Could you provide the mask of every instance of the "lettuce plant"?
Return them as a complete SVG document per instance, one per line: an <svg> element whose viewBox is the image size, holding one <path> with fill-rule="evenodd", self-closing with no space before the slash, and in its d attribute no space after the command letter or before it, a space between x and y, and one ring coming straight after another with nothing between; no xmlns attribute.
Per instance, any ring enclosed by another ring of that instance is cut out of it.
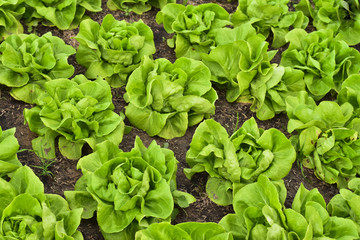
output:
<svg viewBox="0 0 360 240"><path fill-rule="evenodd" d="M0 44L0 84L2 84L13 88L11 94L15 99L30 103L34 103L34 90L40 88L42 82L57 78L69 78L74 72L74 67L68 64L67 60L70 55L75 54L75 50L69 45L65 44L63 40L55 36L54 36L49 32L40 37L33 34L28 35L24 34L14 35L9 36L5 41Z"/></svg>
<svg viewBox="0 0 360 240"><path fill-rule="evenodd" d="M202 62L187 58L181 58L176 60L173 65L168 59L161 58L153 61L146 57L141 65L130 76L126 88L125 100L129 103L126 108L125 113L132 125L147 132L151 136L157 135L163 138L169 139L183 136L188 128L197 124L206 118L215 113L215 102L218 96L216 92L212 87L210 80L210 71Z"/></svg>
<svg viewBox="0 0 360 240"><path fill-rule="evenodd" d="M159 24L163 24L165 31L169 33L175 33L174 37L168 41L168 45L173 48L175 47L176 58L184 57L188 57L196 59L200 59L199 53L208 53L215 44L214 38L217 34L217 30L232 24L229 20L229 13L219 5L214 3L202 4L197 6L189 5L185 6L181 4L170 3L166 5L156 16L156 22Z"/></svg>
<svg viewBox="0 0 360 240"><path fill-rule="evenodd" d="M328 212L332 216L347 218L353 220L356 224L358 232L360 236L360 205L359 207L360 201L360 178L354 178L348 182L348 189L340 189L340 193L334 196L330 201L327 207Z"/></svg>
<svg viewBox="0 0 360 240"><path fill-rule="evenodd" d="M353 74L344 81L341 86L341 89L337 97L337 100L339 104L343 104L347 102L351 104L352 105L354 109L353 114L355 117L360 117L360 97L358 93L359 93L360 89L360 75L358 74Z"/></svg>
<svg viewBox="0 0 360 240"><path fill-rule="evenodd" d="M290 27L297 28L305 28L309 21L302 11L292 12L288 12L288 6L289 0L239 0L239 4L235 13L230 17L235 26L241 25L245 23L251 23L258 33L262 33L267 39L271 32L273 36L272 47L278 48L286 44L285 36Z"/></svg>
<svg viewBox="0 0 360 240"><path fill-rule="evenodd" d="M152 30L140 20L137 22L129 23L124 20L120 21L116 20L113 16L109 14L104 17L101 25L91 19L85 20L80 24L80 29L78 34L75 38L80 44L76 54L77 62L87 68L85 75L91 79L101 76L107 80L112 87L120 87L126 84L128 77L139 65L143 56L147 56L151 57L156 51L154 43Z"/></svg>
<svg viewBox="0 0 360 240"><path fill-rule="evenodd" d="M300 92L299 97L287 97L286 102L287 113L289 118L288 129L290 133L296 130L299 134L292 137L297 150L299 153L299 159L304 167L314 169L315 175L320 179L330 184L337 183L339 188L345 187L348 180L360 174L359 170L360 163L359 159L360 155L360 140L358 135L360 119L356 118L352 119L353 113L353 108L351 104L347 102L340 105L335 102L327 101L322 101L318 106L314 101L306 92Z"/></svg>
<svg viewBox="0 0 360 240"><path fill-rule="evenodd" d="M330 29L334 31L338 39L344 40L347 44L351 45L355 45L360 43L360 6L359 1L355 0L348 0L344 1L340 0L315 0L311 1L307 0L301 0L296 7L296 9L303 11L307 16L313 18L313 24L317 30L324 29Z"/></svg>
<svg viewBox="0 0 360 240"><path fill-rule="evenodd" d="M262 35L257 35L254 28L249 24L229 30L227 29L218 31L218 37L215 39L217 47L213 48L209 54L201 54L202 61L211 69L212 77L211 76L212 81L227 89L226 92L226 97L227 101L232 102L236 101L242 94L247 95L247 92L250 86L250 82L254 80L255 77L265 76L272 68L270 61L276 53L276 51L268 51L268 44Z"/></svg>
<svg viewBox="0 0 360 240"><path fill-rule="evenodd" d="M105 239L124 239L129 240L134 239L136 231L148 227L151 223L158 222L169 222L174 209L174 202L179 204L182 207L186 207L196 200L189 194L176 190L176 181L177 161L172 151L168 149L162 148L154 141L146 148L139 137L136 137L134 148L129 152L122 152L117 146L110 142L106 141L97 145L93 153L80 159L77 167L82 170L83 175L78 181L75 186L75 191L66 191L64 194L72 207L84 207L84 211L83 218L91 218L96 210L97 220Z"/></svg>
<svg viewBox="0 0 360 240"><path fill-rule="evenodd" d="M117 10L121 10L127 12L134 12L137 14L141 14L148 11L153 7L162 9L166 4L170 3L174 3L177 1L173 0L108 0L107 3L108 8L113 11Z"/></svg>
<svg viewBox="0 0 360 240"><path fill-rule="evenodd" d="M338 92L343 81L349 76L360 71L360 53L355 49L350 47L343 41L335 39L331 30L324 30L307 33L301 29L294 29L286 35L286 39L290 42L288 49L282 53L281 65L290 67L304 71L304 79L308 91L316 100L320 99L332 90Z"/></svg>
<svg viewBox="0 0 360 240"><path fill-rule="evenodd" d="M0 19L2 19L0 23L0 41L1 41L11 34L19 34L23 32L23 27L21 23L20 24L20 20L25 11L25 8L23 4L20 4L25 0L13 0L9 1L1 1L0 4Z"/></svg>
<svg viewBox="0 0 360 240"><path fill-rule="evenodd" d="M268 240L277 239L357 239L359 236L355 224L352 220L341 217L330 216L326 209L326 203L322 196L317 189L308 190L301 185L293 201L291 208L285 208L284 203L287 195L285 186L283 181L272 182L265 175L260 175L257 182L245 186L237 192L234 198L234 205L235 214L228 214L219 222L227 231L233 234L235 240L246 239L264 239Z"/></svg>
<svg viewBox="0 0 360 240"><path fill-rule="evenodd" d="M17 152L19 148L19 144L15 136L15 133L16 129L14 128L8 129L3 131L0 125L0 177L3 175L13 172L21 166L22 166L17 157Z"/></svg>
<svg viewBox="0 0 360 240"><path fill-rule="evenodd" d="M44 89L39 91L35 103L38 105L30 109L25 109L24 114L25 122L28 123L30 130L38 134L40 136L32 141L33 149L37 152L40 157L49 158L55 158L55 140L59 135L58 144L60 152L66 157L70 159L80 159L82 147L86 143L93 149L97 143L108 140L118 145L122 139L124 128L123 118L114 112L114 106L112 102L112 96L110 87L107 82L100 78L92 82L82 75L78 75L71 80L67 79L57 79L44 83Z"/></svg>
<svg viewBox="0 0 360 240"><path fill-rule="evenodd" d="M25 0L27 10L23 17L28 26L35 26L41 21L43 25L50 26L55 26L60 29L63 30L76 28L83 19L84 17L85 11L97 12L101 11L101 0L69 0L65 1L61 0Z"/></svg>
<svg viewBox="0 0 360 240"><path fill-rule="evenodd" d="M185 174L189 179L196 173L206 171L209 175L206 190L210 199L216 203L222 205L227 205L232 204L233 195L243 186L256 181L261 173L273 180L278 180L284 178L289 172L296 157L296 153L289 140L278 130L273 128L267 130L259 129L254 118L245 121L242 126L229 137L226 131L220 124L215 121L210 119L205 121L199 125L195 132L189 149L186 155L186 160L191 169L184 169Z"/></svg>
<svg viewBox="0 0 360 240"><path fill-rule="evenodd" d="M135 236L135 240L167 240L171 239L194 240L233 240L231 233L225 231L223 227L215 223L211 222L204 223L196 222L189 222L181 223L176 225L172 225L169 223L164 222L162 223L156 223L152 224L146 229L138 231Z"/></svg>
<svg viewBox="0 0 360 240"><path fill-rule="evenodd" d="M250 87L248 91L248 95L243 94L243 96L237 101L246 102L252 102L250 109L251 111L256 112L256 115L259 120L267 120L273 118L277 114L286 111L286 105L285 100L287 96L296 96L301 91L305 91L305 83L303 79L304 73L300 70L294 69L289 67L285 67L273 65L272 69L264 76L258 73L250 83Z"/></svg>
<svg viewBox="0 0 360 240"><path fill-rule="evenodd" d="M44 188L43 184L37 176L32 171L29 167L24 166L16 170L11 178L8 182L0 178L0 239L36 239L82 240L83 236L77 229L80 224L81 216L83 210L80 208L70 210L67 201L58 195L52 194L44 194Z"/></svg>

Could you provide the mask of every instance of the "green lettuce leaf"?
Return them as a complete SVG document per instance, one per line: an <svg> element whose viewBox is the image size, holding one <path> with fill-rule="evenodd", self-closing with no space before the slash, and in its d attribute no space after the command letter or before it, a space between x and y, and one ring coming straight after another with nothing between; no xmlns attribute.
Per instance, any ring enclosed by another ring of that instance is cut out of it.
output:
<svg viewBox="0 0 360 240"><path fill-rule="evenodd" d="M0 178L0 239L46 239L79 240L83 239L82 235L77 229L80 224L82 209L80 208L70 210L68 202L59 195L51 194L44 194L44 187L41 181L33 172L30 168L24 166L17 169L12 176L10 181L6 181Z"/></svg>
<svg viewBox="0 0 360 240"><path fill-rule="evenodd" d="M277 114L286 111L286 104L285 100L287 96L297 96L299 92L305 90L305 83L303 79L303 72L300 70L289 68L291 67L274 66L266 75L254 76L254 79L250 83L249 96L244 96L238 101L253 101L250 110L256 113L257 118L260 120L267 120L273 118Z"/></svg>
<svg viewBox="0 0 360 240"><path fill-rule="evenodd" d="M206 190L210 199L216 203L222 205L227 205L232 204L233 196L239 189L245 185L256 181L258 177L262 174L273 180L279 180L286 176L290 170L296 157L296 153L290 142L279 130L273 129L265 130L259 129L254 118L245 121L240 129L235 132L230 138L225 129L218 123L212 119L206 120L198 126L193 136L193 138L186 156L186 160L190 167L189 169L184 169L185 174L189 179L196 173L206 171L209 175Z"/></svg>
<svg viewBox="0 0 360 240"><path fill-rule="evenodd" d="M360 119L353 117L353 107L348 101L340 105L335 102L327 101L321 101L318 106L310 96L305 92L300 92L299 97L292 97L290 96L286 98L287 111L289 119L288 126L288 130L290 133L296 130L299 135L293 137L296 148L299 153L299 159L305 167L314 169L315 175L320 179L332 184L337 183L339 188L345 187L347 181L359 174L360 140L358 134L359 129L358 127Z"/></svg>
<svg viewBox="0 0 360 240"><path fill-rule="evenodd" d="M263 34L267 39L271 32L273 36L272 43L272 47L278 48L286 44L285 36L290 27L297 28L301 28L305 29L308 23L308 17L304 15L304 13L300 11L294 12L288 12L288 6L289 0L278 0L274 1L270 0L239 0L239 4L235 13L231 15L231 20L235 26L241 25L245 23L251 23L258 33Z"/></svg>
<svg viewBox="0 0 360 240"><path fill-rule="evenodd" d="M187 205L195 201L195 198L188 194L176 190L176 179L177 161L171 150L162 148L153 141L147 149L138 136L135 141L135 147L129 152L123 152L115 145L108 141L96 145L95 152L84 157L79 160L78 166L82 171L84 175L77 183L74 191L66 191L65 195L71 206L84 206L86 215L82 217L89 218L97 211L97 220L105 239L134 239L136 231L148 227L151 223L158 222L169 222L176 202L173 195L174 191L178 198L180 193L188 200Z"/></svg>
<svg viewBox="0 0 360 240"><path fill-rule="evenodd" d="M14 128L8 129L3 131L0 125L0 177L4 175L9 174L13 172L17 169L23 165L20 162L17 157L17 152L19 148L19 144L15 136L15 133L16 129Z"/></svg>
<svg viewBox="0 0 360 240"><path fill-rule="evenodd" d="M26 12L24 16L26 24L31 27L35 25L35 26L41 21L43 25L50 26L55 26L60 29L64 30L76 28L79 24L84 18L85 10L93 12L98 12L102 10L100 0L68 0L64 1L60 0L52 0L48 1L40 0L28 0L23 2L27 3L26 4Z"/></svg>
<svg viewBox="0 0 360 240"><path fill-rule="evenodd" d="M23 27L20 21L21 18L25 12L25 8L23 4L24 0L12 0L10 1L1 1L0 4L0 41L1 41L8 37L9 35L14 34L19 34L23 33Z"/></svg>
<svg viewBox="0 0 360 240"><path fill-rule="evenodd" d="M244 95L249 95L248 91L250 87L250 83L256 78L266 75L273 67L270 63L270 61L276 52L270 51L268 53L268 44L262 35L256 35L249 23L244 26L225 31L225 30L219 31L219 34L224 37L217 37L217 46L211 50L209 54L202 53L201 56L202 60L211 70L212 75L211 80L222 87L226 88L226 99L230 102L234 102ZM239 35L239 31L245 33Z"/></svg>
<svg viewBox="0 0 360 240"><path fill-rule="evenodd" d="M71 80L62 78L46 82L43 87L44 89L35 100L36 106L31 109L25 109L24 114L25 122L29 124L30 129L40 136L32 141L33 148L40 157L49 158L55 158L55 140L59 135L59 151L66 157L70 159L79 159L81 156L81 149L86 142L93 150L97 143L108 140L118 145L121 142L124 130L124 125L122 117L115 113L112 101L111 89L107 82L100 78L92 82L82 75L78 75Z"/></svg>
<svg viewBox="0 0 360 240"><path fill-rule="evenodd" d="M106 2L109 9L115 11L115 10L119 10L127 12L134 12L137 14L141 14L150 10L152 7L161 9L166 5L170 3L174 3L177 1L173 0L110 0Z"/></svg>
<svg viewBox="0 0 360 240"><path fill-rule="evenodd" d="M360 201L360 178L354 178L348 182L348 189L340 189L340 193L334 196L330 201L327 207L327 209L330 215L333 216L345 218L353 220L356 224L358 233L360 236L360 205L359 207Z"/></svg>
<svg viewBox="0 0 360 240"><path fill-rule="evenodd" d="M130 76L126 88L125 100L129 103L126 107L125 113L131 124L140 129L145 131L151 136L157 135L163 138L169 139L183 136L188 128L197 124L206 118L215 113L215 102L217 98L217 93L212 87L210 80L210 71L202 62L187 58L181 58L176 60L173 65L170 61L163 58L157 59L153 61L146 57L140 66Z"/></svg>
<svg viewBox="0 0 360 240"><path fill-rule="evenodd" d="M218 35L217 30L229 25L232 25L229 19L229 13L219 5L214 3L207 3L196 6L190 5L185 6L180 4L171 3L164 6L156 15L156 22L159 24L163 24L165 31L169 33L175 33L174 37L168 41L168 45L173 48L175 47L176 58L187 57L200 60L200 53L208 53L213 46L215 46L215 42L214 38Z"/></svg>
<svg viewBox="0 0 360 240"><path fill-rule="evenodd" d="M330 29L334 31L337 39L344 40L347 44L352 45L357 45L360 41L360 6L358 1L354 0L341 1L339 0L315 0L311 2L308 0L302 0L294 7L298 10L304 12L304 14L313 19L313 24L317 30L324 29Z"/></svg>
<svg viewBox="0 0 360 240"><path fill-rule="evenodd" d="M360 53L355 49L350 47L343 41L334 38L333 33L330 29L323 30L306 33L306 31L301 29L294 29L286 35L286 39L290 42L289 48L282 53L281 65L304 71L304 79L307 90L315 100L319 100L332 90L338 92L343 81L349 76L360 71Z"/></svg>
<svg viewBox="0 0 360 240"><path fill-rule="evenodd" d="M69 78L74 72L74 67L68 64L67 60L69 56L75 54L75 49L69 45L65 44L63 40L55 36L49 32L40 37L33 34L28 35L24 34L14 35L9 36L5 41L0 44L0 83L12 88L11 95L16 99L29 103L33 103L39 90L43 87L43 82L58 78Z"/></svg>
<svg viewBox="0 0 360 240"><path fill-rule="evenodd" d="M233 240L231 233L226 232L224 228L219 225L215 223L210 222L206 223L192 222L181 223L176 225L172 225L169 223L164 222L162 223L155 223L150 225L147 229L138 231L135 236L135 240L166 240L171 239L194 240L202 239L205 240Z"/></svg>
<svg viewBox="0 0 360 240"><path fill-rule="evenodd" d="M155 49L152 30L140 20L137 22L129 23L124 20L120 21L116 20L112 15L108 14L104 18L101 25L90 19L85 20L81 22L79 33L75 38L80 44L76 54L76 59L80 65L84 66L87 70L85 74L88 78L93 79L99 76L106 79L112 87L120 87L126 84L129 75L139 66L142 57L147 56L152 57L156 50Z"/></svg>
<svg viewBox="0 0 360 240"><path fill-rule="evenodd" d="M234 205L235 214L227 214L219 223L226 231L231 233L235 240L246 239L264 239L268 240L277 239L300 239L304 240L319 239L357 239L359 235L354 221L343 217L330 216L326 208L326 204L324 199L317 189L308 190L301 184L294 198L291 208L285 208L284 204L286 197L286 189L283 181L270 181L265 175L260 175L257 182L249 184L240 189L234 196Z"/></svg>

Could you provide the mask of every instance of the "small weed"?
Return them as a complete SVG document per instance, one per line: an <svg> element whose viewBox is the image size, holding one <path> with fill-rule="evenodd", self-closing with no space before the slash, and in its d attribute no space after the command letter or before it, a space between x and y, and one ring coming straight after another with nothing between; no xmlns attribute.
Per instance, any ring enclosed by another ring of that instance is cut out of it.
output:
<svg viewBox="0 0 360 240"><path fill-rule="evenodd" d="M237 130L238 130L239 125L238 127L239 123L239 114L237 111L236 116L237 114L236 118L236 122L235 127L233 131L233 133Z"/></svg>
<svg viewBox="0 0 360 240"><path fill-rule="evenodd" d="M29 165L34 168L40 169L40 171L39 175L42 176L49 176L54 177L54 174L49 169L52 164L55 163L56 160L54 159L49 159L43 158L38 156L34 150L30 149L22 149L18 151L18 153L26 151L30 152L34 152L38 157L41 163L39 164L41 165Z"/></svg>

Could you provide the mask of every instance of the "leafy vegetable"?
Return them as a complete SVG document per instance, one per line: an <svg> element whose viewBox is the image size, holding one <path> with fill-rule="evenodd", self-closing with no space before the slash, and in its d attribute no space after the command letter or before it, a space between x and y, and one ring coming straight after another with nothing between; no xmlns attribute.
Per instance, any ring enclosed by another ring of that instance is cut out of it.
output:
<svg viewBox="0 0 360 240"><path fill-rule="evenodd" d="M166 32L170 33L175 33L174 37L170 40L168 40L168 45L173 48L175 47L176 58L184 57L188 57L200 60L199 53L208 53L215 44L214 38L217 34L217 30L232 24L229 20L229 13L219 5L214 3L201 4L197 6L189 5L185 6L181 4L170 3L163 7L156 17L156 22L159 24L163 24Z"/></svg>
<svg viewBox="0 0 360 240"><path fill-rule="evenodd" d="M187 58L181 58L176 60L174 64L167 60L162 58L153 61L146 57L138 69L135 70L130 76L126 88L125 100L129 103L126 109L125 113L130 122L136 127L145 131L151 136L157 135L163 138L169 139L183 136L188 128L197 124L205 118L215 113L215 107L214 103L218 97L216 92L212 87L210 80L210 71L202 62Z"/></svg>
<svg viewBox="0 0 360 240"><path fill-rule="evenodd" d="M162 223L156 223L152 224L146 229L138 231L135 236L135 240L152 240L150 239L159 240L165 240L174 239L191 240L233 240L232 235L224 230L224 228L219 225L215 223L209 222L206 223L192 222L181 223L174 226L169 223L164 222Z"/></svg>
<svg viewBox="0 0 360 240"><path fill-rule="evenodd" d="M14 35L9 36L5 41L0 44L0 84L2 84L13 88L11 94L15 99L30 103L34 103L36 92L42 85L44 81L46 81L57 78L69 78L74 72L74 67L68 64L67 59L70 55L74 54L75 50L70 45L66 45L63 40L53 35L49 32L40 37L33 34L28 35L24 34Z"/></svg>
<svg viewBox="0 0 360 240"><path fill-rule="evenodd" d="M219 223L229 232L233 234L235 240L242 239L346 239L355 239L359 237L355 224L352 220L339 217L330 216L326 209L326 204L322 196L317 189L307 190L301 185L292 203L292 208L284 209L284 204L286 196L286 190L283 181L271 182L265 175L260 175L257 182L246 185L237 192L234 197L234 206L235 214L229 214L222 219Z"/></svg>
<svg viewBox="0 0 360 240"><path fill-rule="evenodd" d="M340 189L340 194L335 195L330 201L327 207L328 211L331 216L341 217L351 219L356 223L358 233L360 234L360 205L359 207L360 201L360 178L354 178L348 182L348 189Z"/></svg>
<svg viewBox="0 0 360 240"><path fill-rule="evenodd" d="M239 4L235 13L230 17L235 26L241 25L249 22L254 26L257 32L263 34L267 39L272 32L273 38L272 43L272 47L278 48L286 44L285 36L290 27L297 28L305 28L309 21L302 11L292 12L288 12L288 6L289 0L239 0Z"/></svg>
<svg viewBox="0 0 360 240"><path fill-rule="evenodd" d="M319 100L331 90L338 92L343 81L349 76L360 71L360 54L357 50L350 47L343 41L335 39L331 30L323 30L307 33L301 29L294 29L286 35L286 39L290 42L288 49L282 53L281 65L290 67L304 71L304 79L308 91L315 100Z"/></svg>
<svg viewBox="0 0 360 240"><path fill-rule="evenodd" d="M255 76L259 77L267 74L272 68L270 61L277 51L268 51L268 44L262 35L256 35L254 28L253 29L250 24L230 30L219 30L217 40L216 38L217 46L208 54L200 54L203 61L211 70L212 75L211 80L227 88L226 97L227 101L232 102L236 101L242 94L245 94L249 87Z"/></svg>
<svg viewBox="0 0 360 240"><path fill-rule="evenodd" d="M162 9L166 4L170 3L174 3L177 1L173 0L107 0L107 5L110 10L121 10L127 12L134 12L137 14L141 14L148 11L153 7Z"/></svg>
<svg viewBox="0 0 360 240"><path fill-rule="evenodd" d="M211 119L207 120L200 124L196 130L185 159L191 168L189 169L184 169L185 175L189 178L196 173L206 171L209 175L206 191L210 199L216 203L222 205L227 205L232 204L233 196L238 190L246 184L251 183L256 181L261 173L273 180L279 180L286 176L290 170L296 157L295 151L290 142L279 130L273 128L267 130L259 129L254 118L251 118L244 123L230 138L224 128L218 123Z"/></svg>
<svg viewBox="0 0 360 240"><path fill-rule="evenodd" d="M2 19L0 23L0 41L1 41L11 34L18 34L23 32L23 27L19 20L21 18L25 11L25 7L20 4L25 0L13 0L9 1L1 1L0 4L0 19Z"/></svg>
<svg viewBox="0 0 360 240"><path fill-rule="evenodd" d="M24 16L27 25L32 26L36 25L41 21L43 25L50 26L55 26L60 29L63 30L76 28L84 17L85 11L97 12L101 11L101 0L65 0L67 1L59 0L25 0L27 10Z"/></svg>
<svg viewBox="0 0 360 240"><path fill-rule="evenodd" d="M108 141L98 144L95 149L95 152L80 159L77 167L82 169L83 175L76 184L75 191L66 191L65 195L67 199L72 207L85 207L83 218L91 218L96 210L97 212L97 220L105 239L134 239L136 231L148 227L151 223L158 222L168 222L174 209L174 202L179 204L182 207L186 207L196 200L189 194L176 190L176 181L177 161L172 151L168 149L162 148L153 141L148 148L145 147L139 137L136 137L134 148L129 152L123 152L115 145Z"/></svg>
<svg viewBox="0 0 360 240"><path fill-rule="evenodd" d="M156 50L154 43L152 30L140 20L137 22L129 23L124 20L118 21L111 15L106 15L101 25L91 19L85 20L80 24L80 29L78 34L75 38L80 44L76 56L77 62L87 68L85 75L92 79L100 76L106 79L112 87L120 87L125 85L128 77L139 65L143 56L147 56L152 57Z"/></svg>
<svg viewBox="0 0 360 240"><path fill-rule="evenodd" d="M355 45L360 43L360 6L358 0L314 0L311 2L308 0L301 0L295 8L302 11L308 16L313 18L313 24L318 30L323 29L330 29L334 31L338 39L344 40L347 44L351 45Z"/></svg>
<svg viewBox="0 0 360 240"><path fill-rule="evenodd" d="M288 117L289 117L288 130L291 134L296 129L300 134L293 137L297 149L300 153L300 160L305 167L314 169L316 177L328 183L337 183L340 188L346 186L347 179L355 177L359 172L360 140L358 136L360 119L356 118L352 120L353 107L348 102L341 105L330 101L323 101L317 106L313 99L305 92L301 92L298 97L293 97L289 96L286 100Z"/></svg>
<svg viewBox="0 0 360 240"><path fill-rule="evenodd" d="M9 182L0 178L0 239L43 239L82 240L83 236L77 229L80 223L82 211L84 211L80 208L70 210L67 201L60 196L53 194L44 194L44 185L28 166L24 166L15 171Z"/></svg>
<svg viewBox="0 0 360 240"><path fill-rule="evenodd" d="M8 129L3 131L0 125L0 177L4 175L12 172L22 166L17 157L17 152L19 148L19 145L17 140L14 134L15 134L16 129L14 128Z"/></svg>
<svg viewBox="0 0 360 240"><path fill-rule="evenodd" d="M301 70L293 69L289 67L273 66L273 68L264 76L258 73L250 83L249 94L241 97L238 101L252 102L250 109L251 111L256 112L256 115L259 120L267 120L273 118L277 114L285 111L286 107L285 100L287 96L297 96L300 91L305 90L305 83L303 79L303 73Z"/></svg>
<svg viewBox="0 0 360 240"><path fill-rule="evenodd" d="M121 142L124 129L123 119L113 111L114 107L112 100L111 89L107 82L100 78L92 82L82 75L78 75L71 80L67 79L57 79L44 83L44 89L39 91L38 96L34 102L39 105L30 109L25 109L24 114L25 122L29 124L30 129L40 136L32 141L33 149L38 153L40 157L49 158L55 158L55 139L59 136L58 144L60 152L66 157L70 159L77 159L81 157L81 149L86 142L93 150L97 143L108 140L117 145Z"/></svg>
<svg viewBox="0 0 360 240"><path fill-rule="evenodd" d="M283 207L286 196L286 189L284 184L282 181L272 182L264 175L260 175L257 181L247 185L240 189L234 196L234 201L233 206L236 214L228 214L218 223L225 228L225 230L233 234L235 240L240 239L287 239L286 224L286 218L283 212Z"/></svg>
<svg viewBox="0 0 360 240"><path fill-rule="evenodd" d="M356 117L360 117L360 97L358 93L359 93L360 89L360 75L358 74L354 74L350 76L341 84L341 89L337 97L339 104L350 103L353 107L354 108L353 115Z"/></svg>

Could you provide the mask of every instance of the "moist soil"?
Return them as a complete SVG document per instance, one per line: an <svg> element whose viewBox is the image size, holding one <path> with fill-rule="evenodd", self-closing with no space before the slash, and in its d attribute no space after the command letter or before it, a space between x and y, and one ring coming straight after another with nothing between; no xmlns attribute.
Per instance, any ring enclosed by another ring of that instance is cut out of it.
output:
<svg viewBox="0 0 360 240"><path fill-rule="evenodd" d="M31 150L31 140L37 137L24 123L23 110L32 106L13 99L9 93L10 89L0 85L0 125L3 130L16 127L16 136L19 142L21 151L17 155L22 164L30 166L44 183L46 193L52 193L64 196L63 191L73 190L76 181L81 175L81 171L76 169L77 161L65 159L57 150L57 157L54 163L50 165L47 173L40 169L41 161ZM188 167L185 157L195 130L196 126L188 129L185 136L169 140L165 140L158 137L150 137L143 131L134 128L129 134L125 135L119 147L124 151L131 151L135 139L138 135L146 145L155 140L160 146L166 146L173 151L178 161L177 181L178 189L192 194L198 200L185 209L178 208L178 214L173 221L174 224L188 221L205 222L217 222L228 213L233 213L232 206L219 206L209 200L205 191L207 178L207 174L197 174L190 180L185 177L183 169ZM166 39L173 37L166 33L162 26L155 23L156 9L140 15L118 11L109 11L104 0L102 6L103 11L99 13L87 13L91 18L100 23L106 14L113 14L117 20L125 19L130 22L142 19L154 31L154 39L157 51L153 58L166 58L173 62L176 58L173 50L167 46ZM286 207L290 207L297 190L301 183L308 189L317 188L324 197L327 202L338 192L337 187L316 179L312 170L301 169L296 162L284 181L288 191L287 198L285 203ZM243 122L256 115L250 111L250 104L234 103L228 103L225 98L225 90L216 89L220 98L216 102L216 113L212 117L228 130L230 135L237 126L241 126ZM41 35L50 31L54 35L59 37L77 49L78 44L74 38L78 32L78 29L62 31L52 27L39 26L32 29L34 33ZM82 221L79 230L83 233L84 239L94 239L99 240L103 239L95 217L91 219ZM259 127L266 129L277 128L289 137L286 128L288 120L286 114L281 114L268 121L261 121L257 120ZM124 88L112 89L114 107L117 113L124 112L125 102L123 98ZM215 2L224 7L230 14L236 10L237 2L227 2L223 0ZM69 61L75 68L75 74L85 74L85 69L76 63L75 56L70 56ZM273 61L279 63L281 53L286 47L280 49ZM189 1L187 3L195 5L211 1ZM90 149L85 149L84 153L91 153ZM131 125L126 119L125 124Z"/></svg>

